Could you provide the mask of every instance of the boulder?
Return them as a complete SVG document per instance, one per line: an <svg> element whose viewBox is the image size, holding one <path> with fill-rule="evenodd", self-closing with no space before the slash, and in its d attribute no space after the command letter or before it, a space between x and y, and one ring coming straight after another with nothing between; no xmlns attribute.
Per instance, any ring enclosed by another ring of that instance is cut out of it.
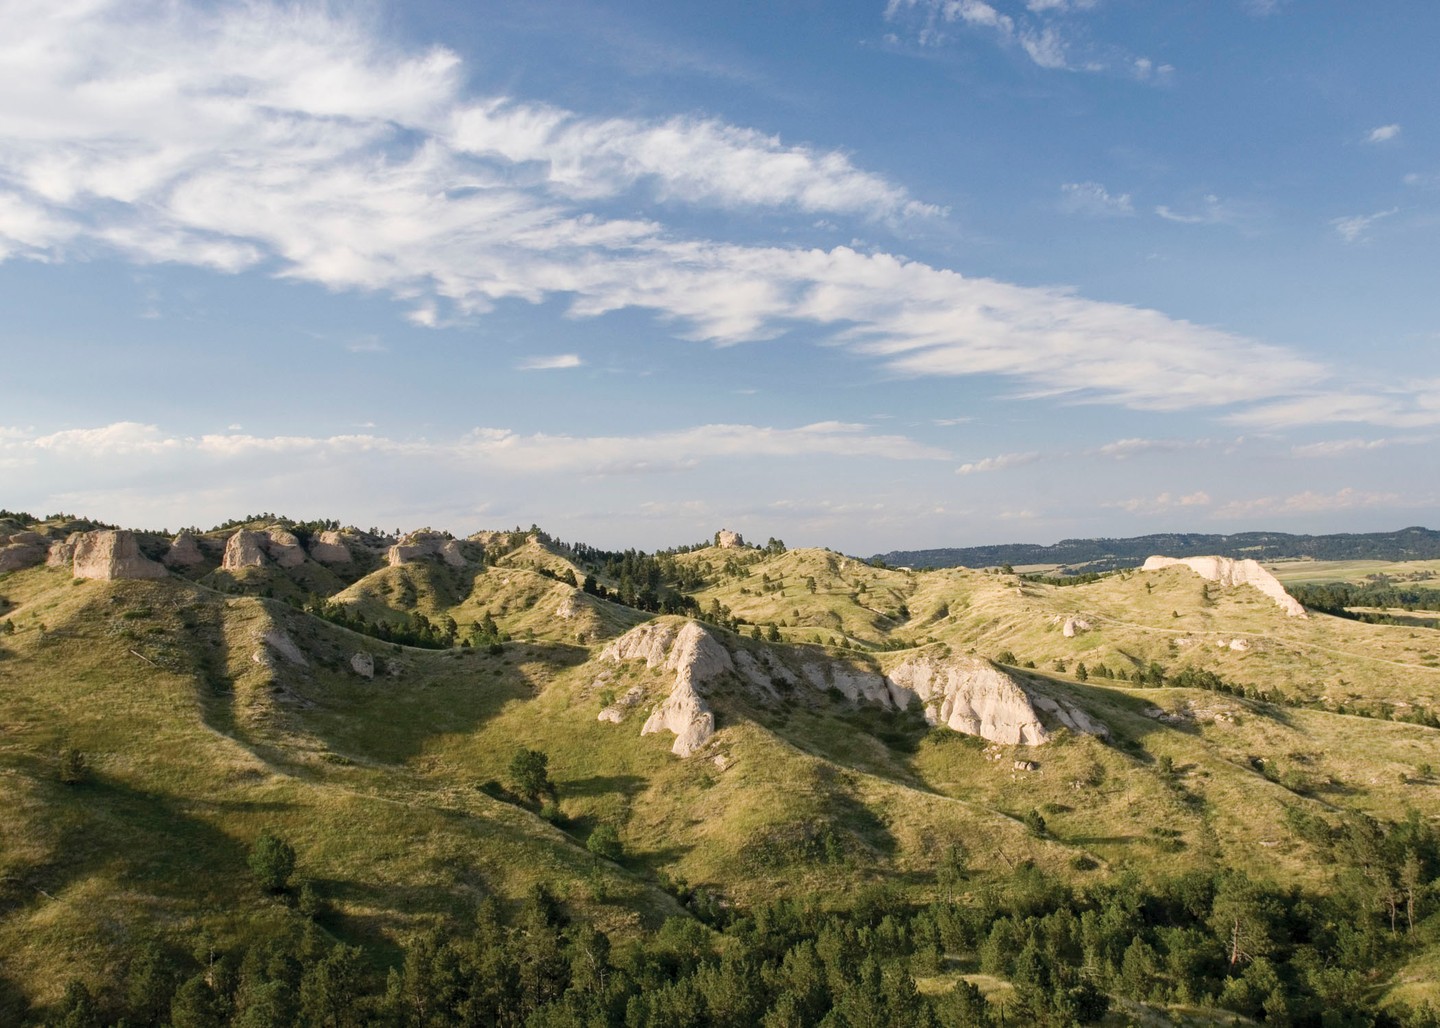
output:
<svg viewBox="0 0 1440 1028"><path fill-rule="evenodd" d="M1144 571L1159 570L1176 566L1185 566L1204 579L1217 582L1226 587L1251 586L1275 602L1288 616L1304 618L1308 616L1303 606L1286 592L1278 580L1254 559L1237 560L1219 556L1204 556L1179 559L1156 555L1148 558L1142 567Z"/></svg>
<svg viewBox="0 0 1440 1028"><path fill-rule="evenodd" d="M373 679L375 672L375 664L373 656L367 652L362 651L354 654L350 662L352 669L355 673L366 679Z"/></svg>
<svg viewBox="0 0 1440 1028"><path fill-rule="evenodd" d="M117 530L98 530L82 533L75 543L73 553L73 574L75 578L106 580L135 579L158 579L167 577L168 573L162 564L151 560L141 553L135 535L129 531Z"/></svg>
<svg viewBox="0 0 1440 1028"><path fill-rule="evenodd" d="M164 563L173 566L192 566L202 563L204 558L195 535L188 531L182 531L175 536L170 545L169 549L163 558Z"/></svg>
<svg viewBox="0 0 1440 1028"><path fill-rule="evenodd" d="M332 530L320 532L312 541L310 555L313 560L328 565L344 565L352 562L352 554L341 532Z"/></svg>
<svg viewBox="0 0 1440 1028"><path fill-rule="evenodd" d="M1089 622L1083 618L1072 616L1066 618L1062 626L1062 635L1068 638L1071 638L1079 634L1090 630L1091 626Z"/></svg>
<svg viewBox="0 0 1440 1028"><path fill-rule="evenodd" d="M221 565L222 570L234 571L252 567L263 567L266 562L262 541L268 538L262 533L242 529L231 535L227 541Z"/></svg>

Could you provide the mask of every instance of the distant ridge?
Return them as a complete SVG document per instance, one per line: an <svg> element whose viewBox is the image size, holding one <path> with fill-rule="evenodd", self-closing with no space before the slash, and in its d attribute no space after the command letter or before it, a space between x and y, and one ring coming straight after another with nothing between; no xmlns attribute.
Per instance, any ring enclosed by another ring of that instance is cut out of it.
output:
<svg viewBox="0 0 1440 1028"><path fill-rule="evenodd" d="M1051 545L1017 543L973 547L891 551L875 556L889 565L920 568L985 567L1009 565L1054 564L1090 572L1138 566L1150 555L1159 554L1176 557L1211 555L1256 559L1262 561L1295 558L1327 560L1411 560L1440 558L1440 532L1416 526L1392 532L1301 535L1273 532L1252 532L1232 534L1165 533L1126 538L1067 539Z"/></svg>

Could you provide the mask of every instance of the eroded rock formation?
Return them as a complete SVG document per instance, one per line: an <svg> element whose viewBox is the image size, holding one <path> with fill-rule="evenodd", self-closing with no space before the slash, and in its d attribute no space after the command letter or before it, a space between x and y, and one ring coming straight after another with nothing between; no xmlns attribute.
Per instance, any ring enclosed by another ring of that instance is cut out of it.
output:
<svg viewBox="0 0 1440 1028"><path fill-rule="evenodd" d="M204 558L195 535L188 531L182 531L176 535L172 541L168 550L163 558L163 563L174 566L192 566L202 563Z"/></svg>
<svg viewBox="0 0 1440 1028"><path fill-rule="evenodd" d="M1303 606L1286 592L1278 580L1254 559L1236 560L1228 557L1212 556L1192 557L1180 559L1156 555L1147 558L1141 570L1149 571L1184 565L1204 579L1229 587L1249 585L1271 599L1290 617L1308 617Z"/></svg>
<svg viewBox="0 0 1440 1028"><path fill-rule="evenodd" d="M262 533L242 529L231 535L227 541L222 561L221 568L228 571L240 570L244 568L265 566L266 560L262 543L266 536Z"/></svg>
<svg viewBox="0 0 1440 1028"><path fill-rule="evenodd" d="M437 557L450 567L464 567L467 562L459 541L437 532L422 530L406 534L394 545L390 547L387 556L389 566L394 567L425 557Z"/></svg>
<svg viewBox="0 0 1440 1028"><path fill-rule="evenodd" d="M908 659L889 671L888 680L906 701L913 694L925 704L926 721L998 743L1013 745L1042 745L1052 738L1041 718L1041 710L1066 727L1090 735L1108 736L1108 729L1071 704L1029 692L1010 675L981 659L955 656L939 659L926 655Z"/></svg>
<svg viewBox="0 0 1440 1028"><path fill-rule="evenodd" d="M26 530L22 530L0 537L0 573L17 570L38 565L45 562L50 545L50 540L42 534Z"/></svg>
<svg viewBox="0 0 1440 1028"><path fill-rule="evenodd" d="M734 548L740 548L744 546L744 540L740 533L725 529L721 529L716 534L715 539L715 543L718 547L723 549Z"/></svg>
<svg viewBox="0 0 1440 1028"><path fill-rule="evenodd" d="M74 542L72 569L75 578L106 580L135 579L158 579L167 577L168 573L162 564L151 560L142 554L134 533L122 530L98 530L82 533Z"/></svg>
<svg viewBox="0 0 1440 1028"><path fill-rule="evenodd" d="M331 565L344 565L352 562L352 555L341 531L327 530L319 533L311 543L310 557L320 563Z"/></svg>
<svg viewBox="0 0 1440 1028"><path fill-rule="evenodd" d="M642 736L668 729L677 736L671 751L684 758L705 744L714 733L714 714L695 687L735 667L730 654L719 642L695 622L687 622L679 629L671 622L650 622L634 628L609 645L601 654L601 660L616 661L643 659L648 667L661 667L675 671L675 684L670 694L650 715L641 731Z"/></svg>

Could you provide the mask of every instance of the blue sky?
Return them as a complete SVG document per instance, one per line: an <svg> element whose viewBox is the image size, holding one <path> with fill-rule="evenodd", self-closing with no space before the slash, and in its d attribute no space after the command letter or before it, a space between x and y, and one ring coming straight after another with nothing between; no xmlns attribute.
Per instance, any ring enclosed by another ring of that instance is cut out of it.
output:
<svg viewBox="0 0 1440 1028"><path fill-rule="evenodd" d="M432 524L459 532L537 522L565 538L649 548L697 540L719 527L853 552L1170 530L1364 531L1436 522L1440 412L1440 122L1435 101L1440 6L1245 0L1183 5L1114 0L811 0L762 4L523 3L366 5L0 1L0 435L0 506L170 528L264 510L392 528Z"/></svg>

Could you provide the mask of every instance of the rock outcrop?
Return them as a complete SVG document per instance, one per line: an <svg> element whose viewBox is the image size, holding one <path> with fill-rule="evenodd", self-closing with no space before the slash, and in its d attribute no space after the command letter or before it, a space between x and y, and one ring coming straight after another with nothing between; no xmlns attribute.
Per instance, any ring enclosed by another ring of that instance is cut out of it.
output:
<svg viewBox="0 0 1440 1028"><path fill-rule="evenodd" d="M1072 616L1065 619L1062 628L1062 635L1068 638L1072 638L1091 629L1090 623L1084 618Z"/></svg>
<svg viewBox="0 0 1440 1028"><path fill-rule="evenodd" d="M310 552L311 558L320 563L330 565L343 565L351 563L353 559L351 552L341 532L333 530L321 531L312 541Z"/></svg>
<svg viewBox="0 0 1440 1028"><path fill-rule="evenodd" d="M366 679L373 679L375 672L375 662L373 656L367 652L361 651L353 654L350 663L352 670L357 674Z"/></svg>
<svg viewBox="0 0 1440 1028"><path fill-rule="evenodd" d="M281 527L275 526L267 529L262 546L273 561L281 568L293 568L303 564L306 559L306 554L296 535Z"/></svg>
<svg viewBox="0 0 1440 1028"><path fill-rule="evenodd" d="M1237 560L1218 556L1191 557L1180 559L1156 555L1147 558L1141 570L1149 571L1184 565L1204 579L1229 587L1250 585L1275 602L1288 616L1304 618L1308 616L1303 606L1286 592L1278 580L1254 559Z"/></svg>
<svg viewBox="0 0 1440 1028"><path fill-rule="evenodd" d="M389 566L394 567L422 558L437 557L450 567L464 567L467 562L459 541L438 532L416 531L407 534L388 550L387 558Z"/></svg>
<svg viewBox="0 0 1440 1028"><path fill-rule="evenodd" d="M925 716L928 723L945 725L953 730L1007 745L1040 745L1048 742L1050 737L1027 693L1012 677L981 659L951 657L940 663L926 656L907 660L890 671L889 680L919 698L925 705Z"/></svg>
<svg viewBox="0 0 1440 1028"><path fill-rule="evenodd" d="M240 530L231 535L227 541L221 566L221 570L236 571L246 568L266 566L268 562L286 569L298 567L306 561L307 555L298 538L292 532L276 524L262 531Z"/></svg>
<svg viewBox="0 0 1440 1028"><path fill-rule="evenodd" d="M38 565L45 562L50 545L50 540L42 534L26 530L21 530L0 539L0 573L17 570Z"/></svg>
<svg viewBox="0 0 1440 1028"><path fill-rule="evenodd" d="M670 694L650 715L641 731L642 736L668 729L676 736L671 752L684 758L705 744L714 733L714 715L695 687L734 668L729 652L697 623L687 622L677 630L672 622L649 622L633 629L610 644L601 654L601 659L613 662L644 659L648 668L661 667L675 671L675 684Z"/></svg>
<svg viewBox="0 0 1440 1028"><path fill-rule="evenodd" d="M221 565L222 570L233 571L251 567L263 567L266 562L262 541L268 538L262 533L242 529L231 535L227 541Z"/></svg>
<svg viewBox="0 0 1440 1028"><path fill-rule="evenodd" d="M106 580L137 579L158 579L168 577L168 572L163 565L144 556L133 533L122 530L98 530L82 533L75 542L73 553L73 574L75 578Z"/></svg>
<svg viewBox="0 0 1440 1028"><path fill-rule="evenodd" d="M915 695L924 703L927 722L944 725L954 730L1006 745L1045 745L1051 737L1041 718L1041 710L1069 729L1093 735L1108 736L1108 729L1073 705L1029 692L1010 675L981 659L954 656L938 660L927 655L908 659L890 671L887 678L905 700Z"/></svg>
<svg viewBox="0 0 1440 1028"><path fill-rule="evenodd" d="M192 566L202 563L204 559L197 540L193 533L186 531L182 531L175 536L170 545L169 549L163 558L163 562L168 565L185 567Z"/></svg>
<svg viewBox="0 0 1440 1028"><path fill-rule="evenodd" d="M715 545L723 549L736 548L740 548L744 546L744 540L740 533L725 529L720 529L715 536Z"/></svg>

